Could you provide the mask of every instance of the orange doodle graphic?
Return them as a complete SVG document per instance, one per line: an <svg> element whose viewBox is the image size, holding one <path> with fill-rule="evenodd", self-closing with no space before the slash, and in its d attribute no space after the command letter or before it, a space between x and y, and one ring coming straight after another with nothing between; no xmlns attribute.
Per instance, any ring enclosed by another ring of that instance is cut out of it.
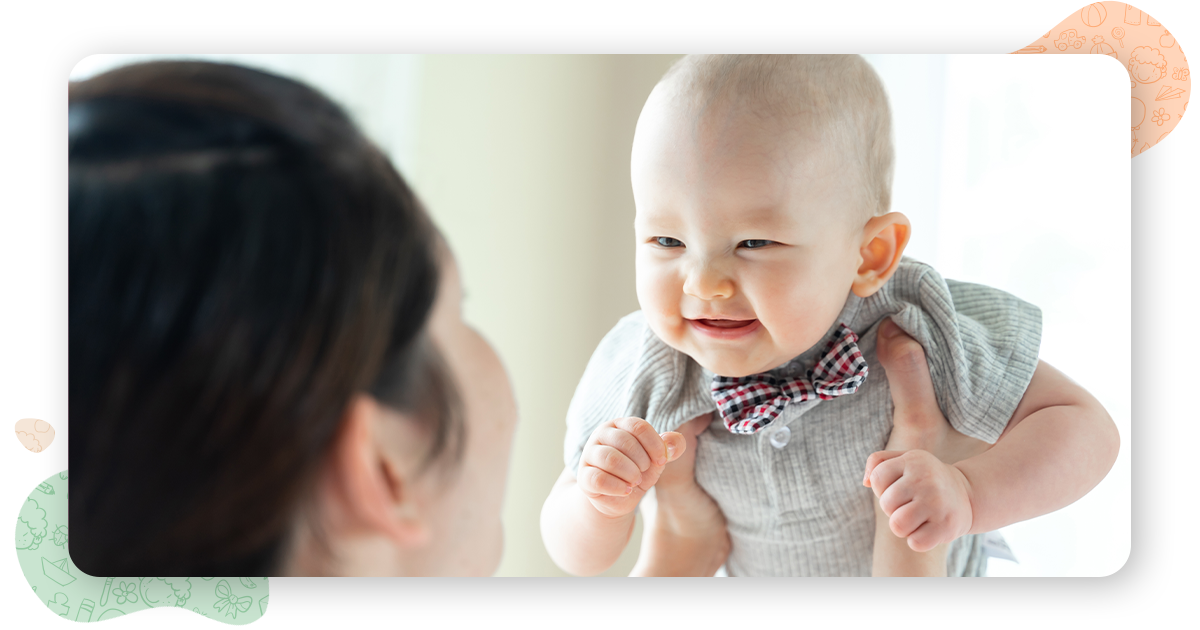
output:
<svg viewBox="0 0 1200 630"><path fill-rule="evenodd" d="M1126 24L1131 24L1135 26L1142 24L1153 26L1158 26L1158 18L1163 12L1163 0L1126 0Z"/></svg>
<svg viewBox="0 0 1200 630"><path fill-rule="evenodd" d="M43 420L31 418L27 418L16 421L15 429L16 436L25 448L35 453L41 452L50 446L55 436L55 431L49 423Z"/></svg>
<svg viewBox="0 0 1200 630"><path fill-rule="evenodd" d="M1054 42L1055 47L1062 51L1066 51L1070 48L1078 49L1082 47L1085 38L1079 36L1075 29L1069 29L1060 33L1058 38Z"/></svg>
<svg viewBox="0 0 1200 630"><path fill-rule="evenodd" d="M1117 59L1117 54L1113 47L1104 41L1104 37L1097 34L1092 40L1094 44L1089 52L1092 54L1104 54Z"/></svg>
<svg viewBox="0 0 1200 630"><path fill-rule="evenodd" d="M1084 8L1080 13L1080 17L1085 25L1091 27L1098 27L1103 23L1107 16L1107 11L1102 3L1093 3Z"/></svg>
<svg viewBox="0 0 1200 630"><path fill-rule="evenodd" d="M1131 78L1139 83L1147 84L1157 82L1165 73L1167 63L1165 58L1158 49L1147 46L1139 46L1133 50L1130 57L1128 67Z"/></svg>
<svg viewBox="0 0 1200 630"><path fill-rule="evenodd" d="M1138 154L1138 130L1140 130L1142 122L1146 122L1146 103L1141 103L1141 98L1133 97L1130 101L1129 111L1131 115L1129 119L1129 155Z"/></svg>
<svg viewBox="0 0 1200 630"><path fill-rule="evenodd" d="M1154 101L1162 101L1176 99L1180 98L1185 91L1168 85L1163 85L1160 89Z"/></svg>
<svg viewBox="0 0 1200 630"><path fill-rule="evenodd" d="M1139 129L1145 118L1146 108L1144 103L1140 98L1133 97L1131 100L1131 127L1135 130Z"/></svg>
<svg viewBox="0 0 1200 630"><path fill-rule="evenodd" d="M1190 73L1180 44L1164 25L1139 9L1126 3L1105 1L1087 4L1045 33L1037 40L1014 52L1020 54L1100 54L1112 57L1122 64L1129 76L1131 92L1131 155L1136 156L1164 139L1184 117L1190 95ZM1157 139L1148 139L1151 134L1143 129L1139 140L1139 130L1148 122Z"/></svg>

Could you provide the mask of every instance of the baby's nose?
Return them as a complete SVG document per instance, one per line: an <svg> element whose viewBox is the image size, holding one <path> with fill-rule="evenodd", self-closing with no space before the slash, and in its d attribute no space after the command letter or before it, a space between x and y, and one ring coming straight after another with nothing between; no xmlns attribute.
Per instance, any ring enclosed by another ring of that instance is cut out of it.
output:
<svg viewBox="0 0 1200 630"><path fill-rule="evenodd" d="M701 299L708 300L733 297L734 289L733 279L718 266L710 261L704 261L692 267L685 281L683 290L687 294Z"/></svg>

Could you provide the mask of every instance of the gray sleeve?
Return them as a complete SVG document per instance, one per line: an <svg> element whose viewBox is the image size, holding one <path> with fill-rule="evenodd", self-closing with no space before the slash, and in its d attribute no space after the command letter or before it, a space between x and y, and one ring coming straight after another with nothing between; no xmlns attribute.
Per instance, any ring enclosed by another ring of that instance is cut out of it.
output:
<svg viewBox="0 0 1200 630"><path fill-rule="evenodd" d="M699 366L684 355L668 347L653 334L640 311L625 317L604 337L591 357L567 411L567 429L564 441L564 463L568 470L576 471L585 442L599 425L610 420L631 416L645 419L660 432L673 430L691 418L716 408L704 389L704 376Z"/></svg>
<svg viewBox="0 0 1200 630"><path fill-rule="evenodd" d="M920 341L925 349L938 403L953 427L966 435L993 443L999 438L1020 402L1037 366L1041 332L1041 309L1000 290L976 284L944 280L932 269L925 267L926 272L915 278L921 307L900 313L897 323Z"/></svg>
<svg viewBox="0 0 1200 630"><path fill-rule="evenodd" d="M639 342L642 323L639 312L625 317L603 338L593 354L571 400L566 417L567 429L564 441L564 461L567 469L574 471L578 468L581 452L588 438L601 423L624 416L629 407L630 386L642 349Z"/></svg>
<svg viewBox="0 0 1200 630"><path fill-rule="evenodd" d="M958 412L960 424L955 427L963 433L994 443L1007 425L1028 387L1038 363L1042 324L1041 310L1035 306L997 289L970 283L947 281L953 301L966 360L966 370L960 365L956 370L956 380L972 383L968 390L974 394L959 400L962 410Z"/></svg>

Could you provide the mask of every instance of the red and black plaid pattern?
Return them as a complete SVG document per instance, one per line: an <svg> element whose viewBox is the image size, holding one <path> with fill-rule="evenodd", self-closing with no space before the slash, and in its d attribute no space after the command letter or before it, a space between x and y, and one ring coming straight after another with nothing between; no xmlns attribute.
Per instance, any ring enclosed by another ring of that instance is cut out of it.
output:
<svg viewBox="0 0 1200 630"><path fill-rule="evenodd" d="M743 377L714 376L711 388L713 397L726 427L733 433L752 434L770 425L790 402L801 402L817 398L828 400L841 395L854 393L868 376L868 366L857 345L858 336L844 324L839 324L838 335L828 343L822 356L805 377L783 378L764 373Z"/></svg>

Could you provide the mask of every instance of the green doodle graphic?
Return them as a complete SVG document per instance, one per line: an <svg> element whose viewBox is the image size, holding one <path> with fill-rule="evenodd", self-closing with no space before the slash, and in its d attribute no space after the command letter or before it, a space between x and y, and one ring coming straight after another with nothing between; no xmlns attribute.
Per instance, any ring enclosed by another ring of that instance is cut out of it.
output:
<svg viewBox="0 0 1200 630"><path fill-rule="evenodd" d="M268 578L262 577L91 577L73 566L67 551L69 533L67 525L68 473L64 471L40 484L25 501L18 515L15 540L19 563L27 580L38 597L55 614L70 620L83 622L100 621L158 607L180 607L223 623L241 625L253 622L265 614L269 599Z"/></svg>

